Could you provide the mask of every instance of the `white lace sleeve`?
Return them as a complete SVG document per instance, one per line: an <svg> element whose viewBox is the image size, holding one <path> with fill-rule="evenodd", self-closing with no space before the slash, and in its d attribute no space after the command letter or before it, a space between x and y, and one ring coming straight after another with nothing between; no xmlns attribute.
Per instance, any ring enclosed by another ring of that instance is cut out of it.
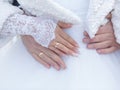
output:
<svg viewBox="0 0 120 90"><path fill-rule="evenodd" d="M43 16L39 17L35 17L24 15L16 14L14 15L9 17L4 24L2 29L1 34L8 35L32 35L37 42L42 45L46 47L48 46L50 42L54 37L55 35L54 36L54 31L56 27L56 23L51 19Z"/></svg>
<svg viewBox="0 0 120 90"><path fill-rule="evenodd" d="M118 43L120 44L120 0L116 0L115 8L113 14L112 20L115 33L116 38Z"/></svg>

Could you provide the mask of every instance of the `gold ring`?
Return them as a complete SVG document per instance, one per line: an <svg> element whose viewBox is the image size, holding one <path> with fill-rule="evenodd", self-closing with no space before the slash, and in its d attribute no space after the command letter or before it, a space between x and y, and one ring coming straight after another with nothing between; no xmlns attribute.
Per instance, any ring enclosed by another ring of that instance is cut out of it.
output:
<svg viewBox="0 0 120 90"><path fill-rule="evenodd" d="M39 52L39 57L41 57L44 53L42 51L40 54Z"/></svg>
<svg viewBox="0 0 120 90"><path fill-rule="evenodd" d="M56 43L55 46L56 49L60 44L61 43Z"/></svg>

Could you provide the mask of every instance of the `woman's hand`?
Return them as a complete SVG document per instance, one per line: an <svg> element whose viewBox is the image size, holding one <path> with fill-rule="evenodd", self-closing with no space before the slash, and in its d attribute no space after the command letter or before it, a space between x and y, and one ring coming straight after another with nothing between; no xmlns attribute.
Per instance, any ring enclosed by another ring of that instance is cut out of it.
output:
<svg viewBox="0 0 120 90"><path fill-rule="evenodd" d="M99 54L106 54L111 53L115 51L120 49L120 44L117 43L116 40L114 33L112 22L107 23L105 26L100 27L99 30L94 38L90 39L90 38L87 32L84 32L85 38L82 40L86 43L88 43L87 47L90 49L96 49Z"/></svg>
<svg viewBox="0 0 120 90"><path fill-rule="evenodd" d="M56 26L55 35L55 39L51 41L50 46L49 44L49 49L53 50L53 51L59 55L66 55L64 54L71 55L75 55L77 52L78 45L75 40L74 40L67 34L62 30L68 28L69 28L73 25L69 24L67 24L65 23L59 22L57 28Z"/></svg>
<svg viewBox="0 0 120 90"><path fill-rule="evenodd" d="M27 36L22 36L22 39L24 44L31 55L38 61L43 65L48 68L53 67L58 70L62 69L61 68L65 69L66 67L65 63L63 61L59 56L49 49L44 47L40 45L34 40L32 36L25 35Z"/></svg>

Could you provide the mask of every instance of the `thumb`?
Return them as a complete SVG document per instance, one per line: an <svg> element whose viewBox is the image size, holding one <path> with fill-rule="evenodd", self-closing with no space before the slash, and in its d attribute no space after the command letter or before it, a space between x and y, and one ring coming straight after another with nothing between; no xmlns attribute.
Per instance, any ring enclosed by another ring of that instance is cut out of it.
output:
<svg viewBox="0 0 120 90"><path fill-rule="evenodd" d="M73 25L69 23L61 22L59 20L58 25L59 27L63 29L71 28L72 26Z"/></svg>

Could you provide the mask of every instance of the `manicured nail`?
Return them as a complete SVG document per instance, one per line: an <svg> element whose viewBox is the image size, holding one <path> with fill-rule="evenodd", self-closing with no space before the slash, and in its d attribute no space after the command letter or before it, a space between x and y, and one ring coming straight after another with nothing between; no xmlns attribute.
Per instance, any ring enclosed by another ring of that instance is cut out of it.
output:
<svg viewBox="0 0 120 90"><path fill-rule="evenodd" d="M71 27L73 25L71 24L67 24L68 27Z"/></svg>
<svg viewBox="0 0 120 90"><path fill-rule="evenodd" d="M77 49L75 49L75 53L77 53L78 55L79 51L78 49Z"/></svg>
<svg viewBox="0 0 120 90"><path fill-rule="evenodd" d="M102 51L101 50L97 50L98 53L101 54L102 54Z"/></svg>
<svg viewBox="0 0 120 90"><path fill-rule="evenodd" d="M46 65L46 68L50 69L51 66L50 65Z"/></svg>
<svg viewBox="0 0 120 90"><path fill-rule="evenodd" d="M84 43L88 43L91 42L87 39L84 39L83 41Z"/></svg>
<svg viewBox="0 0 120 90"><path fill-rule="evenodd" d="M53 67L57 69L55 70L58 70L59 72L60 68L61 67L55 66Z"/></svg>
<svg viewBox="0 0 120 90"><path fill-rule="evenodd" d="M89 50L90 49L93 49L94 48L93 45L88 45Z"/></svg>
<svg viewBox="0 0 120 90"><path fill-rule="evenodd" d="M78 48L79 48L79 46L76 42L75 46Z"/></svg>
<svg viewBox="0 0 120 90"><path fill-rule="evenodd" d="M62 69L66 69L66 66L61 65Z"/></svg>
<svg viewBox="0 0 120 90"><path fill-rule="evenodd" d="M73 53L72 56L78 57L79 54Z"/></svg>

